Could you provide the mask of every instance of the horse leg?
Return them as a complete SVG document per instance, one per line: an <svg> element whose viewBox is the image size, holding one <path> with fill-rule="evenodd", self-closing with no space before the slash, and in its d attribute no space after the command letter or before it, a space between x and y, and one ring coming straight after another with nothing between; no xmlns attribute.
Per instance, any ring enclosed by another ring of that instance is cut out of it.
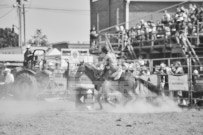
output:
<svg viewBox="0 0 203 135"><path fill-rule="evenodd" d="M123 96L125 99L125 101L121 104L124 106L133 99L131 95L132 94L128 94L130 93L126 90L124 90Z"/></svg>
<svg viewBox="0 0 203 135"><path fill-rule="evenodd" d="M97 94L96 99L99 105L101 111L103 108L103 107L101 103L102 90L102 88L100 88L98 92L98 96Z"/></svg>
<svg viewBox="0 0 203 135"><path fill-rule="evenodd" d="M106 81L103 83L102 90L104 97L104 99L106 103L110 104L110 105L115 107L115 104L111 101L107 98L109 98L109 93L108 95L109 91L109 87L110 83L109 85L110 82L108 81Z"/></svg>
<svg viewBox="0 0 203 135"><path fill-rule="evenodd" d="M105 94L104 98L105 102L106 102L112 106L115 107L115 104L108 99L108 94Z"/></svg>

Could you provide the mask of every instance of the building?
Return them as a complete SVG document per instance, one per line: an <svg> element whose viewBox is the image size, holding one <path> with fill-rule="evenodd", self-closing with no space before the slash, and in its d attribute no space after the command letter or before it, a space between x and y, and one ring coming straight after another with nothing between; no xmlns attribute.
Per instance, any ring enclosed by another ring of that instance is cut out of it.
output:
<svg viewBox="0 0 203 135"><path fill-rule="evenodd" d="M64 41L60 42L54 43L51 44L52 48L56 48L61 51L62 48L71 49L89 49L89 43L71 43Z"/></svg>
<svg viewBox="0 0 203 135"><path fill-rule="evenodd" d="M167 12L173 12L177 11L175 10L178 5L179 4L183 4L186 8L190 3L199 5L203 3L203 1L201 0L192 0L188 1L182 0L172 0L168 1L164 0L90 0L91 16L91 28L94 24L98 31L103 31L102 30L110 27L114 28L116 28L111 26L119 25L123 24L127 30L133 26L142 19L149 21L150 20L155 20L153 21L159 20L163 14L163 12L161 12L165 9L169 11Z"/></svg>

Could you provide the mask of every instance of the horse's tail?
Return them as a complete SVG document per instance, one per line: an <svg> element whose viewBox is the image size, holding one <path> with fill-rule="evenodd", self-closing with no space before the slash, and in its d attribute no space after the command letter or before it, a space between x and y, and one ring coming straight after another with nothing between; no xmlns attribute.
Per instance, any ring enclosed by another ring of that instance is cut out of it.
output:
<svg viewBox="0 0 203 135"><path fill-rule="evenodd" d="M157 94L158 96L160 94L161 90L156 86L148 81L146 81L140 78L136 78L136 80L137 80L150 90L152 92Z"/></svg>

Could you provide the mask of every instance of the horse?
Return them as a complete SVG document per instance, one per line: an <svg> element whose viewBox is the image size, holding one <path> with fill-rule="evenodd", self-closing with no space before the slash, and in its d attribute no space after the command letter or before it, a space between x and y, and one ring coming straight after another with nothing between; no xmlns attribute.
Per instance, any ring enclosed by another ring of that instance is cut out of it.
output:
<svg viewBox="0 0 203 135"><path fill-rule="evenodd" d="M106 85L106 82L111 81L112 81L112 78L108 77L110 76L110 73L107 71L105 72L101 75L102 70L98 70L95 66L88 63L85 63L83 62L78 65L79 66L75 77L79 79L85 73L95 86L95 88L98 92L96 99L97 100L101 110L103 107L101 103L101 97L104 96L105 101L110 104L114 106L113 102L112 104L108 99L107 100L109 92ZM136 94L135 89L136 89L138 85L138 81L143 84L148 85L149 89L153 89L150 91L157 93L158 95L157 87L154 86L148 82L140 78L136 78L130 71L126 71L122 77L121 76L119 80L115 80L118 81L118 88L120 89L116 90L121 93L126 100L126 101L123 102L123 105L125 105L134 98L136 97Z"/></svg>

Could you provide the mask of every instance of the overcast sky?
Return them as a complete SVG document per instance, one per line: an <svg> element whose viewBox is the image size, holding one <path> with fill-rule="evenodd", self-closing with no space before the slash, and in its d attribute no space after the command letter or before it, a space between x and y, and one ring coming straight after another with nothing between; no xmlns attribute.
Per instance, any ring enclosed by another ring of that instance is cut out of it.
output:
<svg viewBox="0 0 203 135"><path fill-rule="evenodd" d="M81 41L79 42L89 41L90 20L89 5L89 0L28 0L30 1L25 4L28 8L26 10L26 31L27 39L30 39L33 34L34 36L36 29L41 29L43 33L43 34L47 35L48 40L50 43L57 42L65 41L76 42ZM11 6L16 3L16 0L0 0L0 27L3 28L8 27L12 27L13 24L17 26L18 26L18 21L17 12L16 8L12 8ZM56 9L58 10L47 10L47 8L52 9ZM37 9L35 8L43 8L43 10ZM66 11L59 11L58 9L61 9ZM16 33L18 33L18 30L16 29ZM20 0L23 1L25 0Z"/></svg>

